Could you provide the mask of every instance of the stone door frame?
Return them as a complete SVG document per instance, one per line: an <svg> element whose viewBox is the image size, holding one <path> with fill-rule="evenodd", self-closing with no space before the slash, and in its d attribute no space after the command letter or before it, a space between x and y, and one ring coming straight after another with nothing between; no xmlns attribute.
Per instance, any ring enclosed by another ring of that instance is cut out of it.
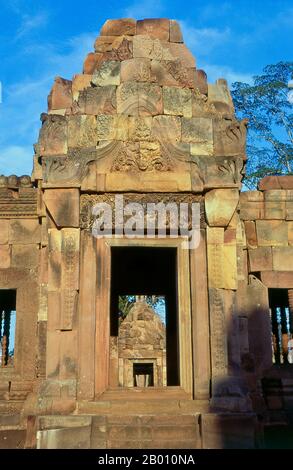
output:
<svg viewBox="0 0 293 470"><path fill-rule="evenodd" d="M193 395L193 367L192 344L192 325L190 279L189 250L183 249L184 238L149 239L143 238L128 239L124 238L109 238L95 239L88 231L83 231L81 239L81 277L79 315L79 362L78 399L99 399L109 389L110 375L109 365L110 361L110 304L111 268L111 247L132 247L173 248L177 249L177 276L178 298L178 329L180 376L180 385L178 389L184 392L185 397L191 399ZM168 399L168 386L163 395ZM123 387L116 391L121 395Z"/></svg>

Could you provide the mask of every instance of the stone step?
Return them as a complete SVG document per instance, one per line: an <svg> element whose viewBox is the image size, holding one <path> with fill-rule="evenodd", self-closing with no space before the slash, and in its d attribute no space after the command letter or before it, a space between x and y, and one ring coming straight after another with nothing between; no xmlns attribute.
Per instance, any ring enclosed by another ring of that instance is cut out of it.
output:
<svg viewBox="0 0 293 470"><path fill-rule="evenodd" d="M53 416L39 417L38 448L66 448L70 449L77 448L108 449L153 449L158 448L167 449L171 448L178 449L188 448L190 449L201 448L201 441L199 427L199 414L193 415L162 415L133 416L115 415L85 416Z"/></svg>
<svg viewBox="0 0 293 470"><path fill-rule="evenodd" d="M159 399L147 400L131 400L111 400L83 401L79 401L77 407L77 413L81 415L89 414L90 415L107 415L111 414L116 415L131 415L160 414L183 414L206 413L209 411L209 400L177 400L167 399L163 400Z"/></svg>

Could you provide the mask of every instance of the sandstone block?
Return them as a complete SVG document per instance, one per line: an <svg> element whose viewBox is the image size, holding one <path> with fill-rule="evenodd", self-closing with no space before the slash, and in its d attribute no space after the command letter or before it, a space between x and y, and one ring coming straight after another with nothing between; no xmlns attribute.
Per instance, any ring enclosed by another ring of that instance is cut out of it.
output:
<svg viewBox="0 0 293 470"><path fill-rule="evenodd" d="M115 35L111 36L99 36L96 38L94 46L95 50L96 53L100 53L111 52L113 49L113 45L117 39L117 36L113 36Z"/></svg>
<svg viewBox="0 0 293 470"><path fill-rule="evenodd" d="M265 220L256 220L256 227L258 243L259 246L283 246L288 245L288 229L286 221L273 220L269 221Z"/></svg>
<svg viewBox="0 0 293 470"><path fill-rule="evenodd" d="M207 243L210 245L216 244L216 245L225 243L224 242L224 228L220 227L211 227L207 226Z"/></svg>
<svg viewBox="0 0 293 470"><path fill-rule="evenodd" d="M286 190L282 190L279 189L275 190L267 190L263 192L265 202L281 202L286 201L287 197L287 192Z"/></svg>
<svg viewBox="0 0 293 470"><path fill-rule="evenodd" d="M137 21L137 27L136 31L137 35L145 35L153 38L157 38L162 40L169 41L170 37L170 21L167 19L162 18L158 19L146 19Z"/></svg>
<svg viewBox="0 0 293 470"><path fill-rule="evenodd" d="M62 230L62 273L61 286L63 291L78 290L79 288L79 261L80 239L80 230L73 228L66 228Z"/></svg>
<svg viewBox="0 0 293 470"><path fill-rule="evenodd" d="M138 96L137 83L133 81L127 82L121 84L117 89L117 112L120 114L125 114L131 116L138 116L138 107L139 109Z"/></svg>
<svg viewBox="0 0 293 470"><path fill-rule="evenodd" d="M227 226L229 223L236 209L238 203L239 197L239 193L237 189L216 189L208 192L205 197L205 207L207 219L210 226Z"/></svg>
<svg viewBox="0 0 293 470"><path fill-rule="evenodd" d="M0 222L0 245L3 245L8 244L9 236L9 228L10 222L9 220L1 219Z"/></svg>
<svg viewBox="0 0 293 470"><path fill-rule="evenodd" d="M136 20L135 20L131 18L122 18L124 19L111 20L107 20L104 24L100 32L101 36L121 36L125 35L129 36L137 34L136 33Z"/></svg>
<svg viewBox="0 0 293 470"><path fill-rule="evenodd" d="M192 68L196 67L195 59L193 55L190 51L185 45L186 44L171 43L167 43L167 46L172 57L172 59L164 59L166 60L179 59L183 65L184 66L188 68Z"/></svg>
<svg viewBox="0 0 293 470"><path fill-rule="evenodd" d="M10 245L0 245L0 269L6 269L10 267L11 265L11 249Z"/></svg>
<svg viewBox="0 0 293 470"><path fill-rule="evenodd" d="M266 201L264 205L264 215L265 219L274 219L278 220L279 219L283 219L283 221L286 217L286 208L285 201Z"/></svg>
<svg viewBox="0 0 293 470"><path fill-rule="evenodd" d="M97 191L97 164L95 161L88 164L88 171L86 175L82 180L81 185L81 191L88 192Z"/></svg>
<svg viewBox="0 0 293 470"><path fill-rule="evenodd" d="M182 141L191 143L191 155L213 155L213 135L212 120L207 118L186 118L182 117Z"/></svg>
<svg viewBox="0 0 293 470"><path fill-rule="evenodd" d="M265 210L265 219L286 219L286 190L268 190L264 192Z"/></svg>
<svg viewBox="0 0 293 470"><path fill-rule="evenodd" d="M137 35L133 37L133 58L148 58L154 60L174 60L174 56L170 50L170 43L161 41L158 39L152 39L151 37L143 35ZM177 44L171 43L175 46L177 46ZM178 44L180 46L182 44Z"/></svg>
<svg viewBox="0 0 293 470"><path fill-rule="evenodd" d="M150 59L144 58L134 58L136 59L131 59L121 62L121 82L132 81L145 82L150 81L151 77L151 63Z"/></svg>
<svg viewBox="0 0 293 470"><path fill-rule="evenodd" d="M126 141L128 140L129 132L128 117L124 115L113 115L101 114L97 116L97 141L106 141L115 140Z"/></svg>
<svg viewBox="0 0 293 470"><path fill-rule="evenodd" d="M183 89L175 87L163 87L163 94L164 114L171 115L179 115L183 116L187 118L191 118L192 114L191 91L188 89Z"/></svg>
<svg viewBox="0 0 293 470"><path fill-rule="evenodd" d="M285 205L286 219L287 220L293 220L293 201L286 201Z"/></svg>
<svg viewBox="0 0 293 470"><path fill-rule="evenodd" d="M290 247L285 247L281 246L283 247L274 247L272 248L273 260L273 266L271 270L278 271L293 271L293 249L290 245Z"/></svg>
<svg viewBox="0 0 293 470"><path fill-rule="evenodd" d="M20 267L31 268L35 267L39 265L39 257L40 251L37 245L24 245L18 244L20 245L12 245L12 256L11 267Z"/></svg>
<svg viewBox="0 0 293 470"><path fill-rule="evenodd" d="M39 449L90 449L91 426L83 427L77 427L58 429L53 429L41 431L38 431L38 438L37 440ZM66 414L69 412L67 410Z"/></svg>
<svg viewBox="0 0 293 470"><path fill-rule="evenodd" d="M62 242L62 233L60 230L56 229L49 229L48 232L49 232L48 236L49 242L49 251L52 252L61 252Z"/></svg>
<svg viewBox="0 0 293 470"><path fill-rule="evenodd" d="M180 117L174 116L160 115L153 118L152 136L160 141L164 141L177 142L181 140L181 121Z"/></svg>
<svg viewBox="0 0 293 470"><path fill-rule="evenodd" d="M248 416L244 414L237 413L235 417L232 413L223 414L202 414L202 429L203 449L253 449L255 446L255 428L256 424L254 415Z"/></svg>
<svg viewBox="0 0 293 470"><path fill-rule="evenodd" d="M10 243L15 244L24 244L41 243L41 228L38 220L12 219L10 223L10 233L9 235Z"/></svg>
<svg viewBox="0 0 293 470"><path fill-rule="evenodd" d="M39 303L38 318L38 322L46 322L48 318L48 290L47 285L43 284L41 284L39 290Z"/></svg>
<svg viewBox="0 0 293 470"><path fill-rule="evenodd" d="M61 297L60 293L61 292L57 291L58 286L60 288L60 283L59 286L55 285L50 282L49 290L48 295L48 310L47 314L49 312L47 325L48 331L51 331L60 330L61 307ZM60 387L58 387L59 389L59 397L60 395ZM54 288L57 290L50 290ZM53 279L54 278L50 278L50 280Z"/></svg>
<svg viewBox="0 0 293 470"><path fill-rule="evenodd" d="M241 202L240 207L240 218L243 220L252 220L263 219L264 217L264 203L262 202L254 202L256 203L250 202Z"/></svg>
<svg viewBox="0 0 293 470"><path fill-rule="evenodd" d="M264 210L263 193L258 191L249 191L245 192L240 192L240 218L243 220L253 220L260 219L264 218Z"/></svg>
<svg viewBox="0 0 293 470"><path fill-rule="evenodd" d="M97 122L95 116L80 116L70 116L68 120L68 147L95 147L97 143Z"/></svg>
<svg viewBox="0 0 293 470"><path fill-rule="evenodd" d="M92 81L93 84L97 86L112 86L110 85L116 86L120 84L120 66L121 66L119 61L110 60L102 63L98 69L94 71Z"/></svg>
<svg viewBox="0 0 293 470"><path fill-rule="evenodd" d="M146 117L129 117L129 140L140 141L147 141L151 140L153 135L152 132L152 128L153 118L149 116L144 116Z"/></svg>
<svg viewBox="0 0 293 470"><path fill-rule="evenodd" d="M137 83L138 97L138 104L139 106L138 111L140 116L162 114L163 112L162 90L158 85L150 83Z"/></svg>
<svg viewBox="0 0 293 470"><path fill-rule="evenodd" d="M262 192L258 191L245 191L240 193L240 202L263 202L264 200L264 196Z"/></svg>
<svg viewBox="0 0 293 470"><path fill-rule="evenodd" d="M117 112L120 114L126 114L132 116L141 115L139 116L162 114L162 97L161 88L157 85L151 83L125 82L118 87L117 92Z"/></svg>
<svg viewBox="0 0 293 470"><path fill-rule="evenodd" d="M60 320L61 302L60 296L61 276L61 248L60 251L50 251L49 254L48 277L48 303L49 320L53 322L55 317L58 318L58 327L53 329L59 329L60 325L59 318ZM52 292L58 292L58 297L50 296L49 294ZM49 313L53 311L55 313Z"/></svg>
<svg viewBox="0 0 293 470"><path fill-rule="evenodd" d="M198 89L201 94L206 95L208 94L208 92L207 75L204 70L198 69L200 70L194 70L194 87Z"/></svg>
<svg viewBox="0 0 293 470"><path fill-rule="evenodd" d="M288 241L289 245L293 245L293 222L289 221L288 224Z"/></svg>
<svg viewBox="0 0 293 470"><path fill-rule="evenodd" d="M165 172L142 172L144 173L137 178L137 173L126 171L124 172L119 172L119 178L117 181L117 173L111 173L106 175L105 190L108 191L139 191L140 193L142 186L145 192L178 192L182 191L185 192L191 191L191 180L190 175L186 172L179 173ZM143 165L146 162L142 162Z"/></svg>
<svg viewBox="0 0 293 470"><path fill-rule="evenodd" d="M243 159L245 157L246 145L247 120L238 121L231 115L226 114L223 118L216 117L213 121L214 139L215 155L220 156L232 156L241 155Z"/></svg>
<svg viewBox="0 0 293 470"><path fill-rule="evenodd" d="M79 92L84 90L85 89L90 86L92 76L93 75L84 73L85 74L79 74L74 76L73 79L72 84L72 88L73 100L77 101L79 96Z"/></svg>
<svg viewBox="0 0 293 470"><path fill-rule="evenodd" d="M127 116L121 115L114 115L114 140L126 141L129 140L129 119Z"/></svg>
<svg viewBox="0 0 293 470"><path fill-rule="evenodd" d="M56 110L61 109L70 108L72 104L72 82L68 80L64 79L60 77L56 77L54 84L50 93L48 97L48 110Z"/></svg>
<svg viewBox="0 0 293 470"><path fill-rule="evenodd" d="M78 104L83 113L96 115L100 114L114 114L116 111L116 86L106 86L104 87L100 87L88 88L82 92L80 92Z"/></svg>
<svg viewBox="0 0 293 470"><path fill-rule="evenodd" d="M259 247L255 249L249 249L248 252L249 256L250 272L269 271L273 270L273 262L272 251L271 247Z"/></svg>
<svg viewBox="0 0 293 470"><path fill-rule="evenodd" d="M244 223L246 236L248 247L256 247L257 245L257 239L255 222L253 221L245 221Z"/></svg>
<svg viewBox="0 0 293 470"><path fill-rule="evenodd" d="M293 176L291 175L286 175L282 176L267 176L263 178L259 181L258 188L260 190L281 189L293 189Z"/></svg>
<svg viewBox="0 0 293 470"><path fill-rule="evenodd" d="M222 278L222 288L227 289L237 289L237 256L236 245L225 245L222 247L223 253Z"/></svg>
<svg viewBox="0 0 293 470"><path fill-rule="evenodd" d="M283 288L288 289L292 288L293 282L293 272L291 271L285 271L281 272L273 271L269 271L265 272L261 272L261 279L264 284L269 288Z"/></svg>
<svg viewBox="0 0 293 470"><path fill-rule="evenodd" d="M210 288L229 289L237 289L237 256L236 245L226 245L213 242L215 243L208 243L208 248L207 252L208 258L208 274L209 286Z"/></svg>
<svg viewBox="0 0 293 470"><path fill-rule="evenodd" d="M117 37L111 46L111 50L108 51L103 53L102 62L105 60L123 61L126 60L133 58L133 43L132 38L121 36L122 37Z"/></svg>
<svg viewBox="0 0 293 470"><path fill-rule="evenodd" d="M115 133L113 125L114 121L114 115L100 114L97 117L97 140L110 140L114 139L114 133Z"/></svg>
<svg viewBox="0 0 293 470"><path fill-rule="evenodd" d="M194 69L185 67L179 59L177 59L170 61L165 61L151 60L151 81L155 82L162 86L177 86L193 88L195 83L194 76Z"/></svg>
<svg viewBox="0 0 293 470"><path fill-rule="evenodd" d="M58 227L79 227L79 189L75 188L70 189L49 189L45 190L44 199L47 208L53 219L55 223Z"/></svg>
<svg viewBox="0 0 293 470"><path fill-rule="evenodd" d="M227 245L236 245L236 228L231 228L233 227L229 226L228 227L224 232L224 244Z"/></svg>
<svg viewBox="0 0 293 470"><path fill-rule="evenodd" d="M183 43L183 38L180 26L177 21L173 20L170 20L170 42L181 43Z"/></svg>
<svg viewBox="0 0 293 470"><path fill-rule="evenodd" d="M104 54L100 52L101 53L94 53L92 52L87 55L83 65L83 73L89 75L87 74L92 75L94 72L104 60Z"/></svg>
<svg viewBox="0 0 293 470"><path fill-rule="evenodd" d="M220 84L208 84L208 101L213 104L218 111L232 113L234 112L234 107L231 95L228 88L226 84Z"/></svg>
<svg viewBox="0 0 293 470"><path fill-rule="evenodd" d="M55 115L50 115L42 114L41 117L42 123L42 127L40 131L38 145L38 150L41 156L46 156L63 155L67 153L67 124L65 116Z"/></svg>

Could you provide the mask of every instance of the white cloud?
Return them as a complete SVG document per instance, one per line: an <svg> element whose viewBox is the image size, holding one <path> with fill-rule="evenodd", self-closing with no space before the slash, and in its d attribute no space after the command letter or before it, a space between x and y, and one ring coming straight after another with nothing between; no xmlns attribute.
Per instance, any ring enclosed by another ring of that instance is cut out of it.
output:
<svg viewBox="0 0 293 470"><path fill-rule="evenodd" d="M214 28L196 28L192 26L185 20L181 20L179 21L182 31L185 44L194 51L196 55L199 51L203 56L203 54L208 54L216 47L223 44L231 39L231 32L229 28L222 29Z"/></svg>
<svg viewBox="0 0 293 470"><path fill-rule="evenodd" d="M248 83L252 83L253 77L251 74L238 72L232 69L231 67L223 65L216 65L205 63L201 63L200 68L204 69L208 76L208 82L211 83L215 82L218 78L225 78L230 86L234 82L238 81Z"/></svg>
<svg viewBox="0 0 293 470"><path fill-rule="evenodd" d="M68 52L62 53L48 45L44 44L35 48L26 49L26 54L31 56L42 65L42 76L30 75L23 82L15 82L8 86L3 85L3 100L0 106L0 172L11 173L31 173L33 146L37 139L40 126L39 114L47 111L47 98L55 77L59 75L65 78L71 79L73 75L82 70L83 61L87 53L93 49L93 42L98 33L88 33L73 37L64 45ZM17 163L13 163L15 158ZM13 141L14 145L10 146Z"/></svg>
<svg viewBox="0 0 293 470"><path fill-rule="evenodd" d="M30 174L32 169L33 154L32 149L28 146L23 147L19 146L12 145L2 148L0 146L0 173L4 173L6 175L15 174L19 176L26 174Z"/></svg>
<svg viewBox="0 0 293 470"><path fill-rule="evenodd" d="M15 40L18 40L24 36L30 34L33 30L37 29L46 25L48 21L48 15L46 12L42 12L37 14L33 16L25 14L22 17L21 25L20 26L16 33Z"/></svg>

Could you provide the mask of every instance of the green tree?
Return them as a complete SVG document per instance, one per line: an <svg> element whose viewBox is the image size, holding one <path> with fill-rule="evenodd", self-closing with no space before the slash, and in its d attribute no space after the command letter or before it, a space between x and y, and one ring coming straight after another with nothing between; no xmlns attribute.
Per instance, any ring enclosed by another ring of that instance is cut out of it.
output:
<svg viewBox="0 0 293 470"><path fill-rule="evenodd" d="M242 119L246 116L249 120L248 129L247 150L248 160L244 182L248 188L254 188L261 177L268 175L292 174L293 170L293 115L292 111L293 103L290 92L289 83L293 76L293 62L280 62L265 67L262 75L253 77L253 84L237 82L233 83L231 90L237 116Z"/></svg>
<svg viewBox="0 0 293 470"><path fill-rule="evenodd" d="M131 308L136 301L138 296L131 295L120 295L119 298L118 304L119 314L120 319L123 320L128 314ZM146 303L156 310L157 309L161 307L165 306L165 298L162 296L158 296L154 295L150 296L149 295L147 296L143 296L145 301Z"/></svg>

